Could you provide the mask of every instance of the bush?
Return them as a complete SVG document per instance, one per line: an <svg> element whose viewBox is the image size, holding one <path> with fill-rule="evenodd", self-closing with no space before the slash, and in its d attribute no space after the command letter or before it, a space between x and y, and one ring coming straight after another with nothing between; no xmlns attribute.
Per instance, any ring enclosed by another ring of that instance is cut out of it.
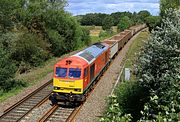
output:
<svg viewBox="0 0 180 122"><path fill-rule="evenodd" d="M108 36L113 34L113 31L111 30L108 30L104 31L100 31L99 36L100 38L107 37L108 37Z"/></svg>
<svg viewBox="0 0 180 122"><path fill-rule="evenodd" d="M146 96L147 94L143 88L139 86L138 82L130 81L124 81L126 82L121 82L121 83L117 88L116 92L115 92L117 96L117 100L121 111L122 111L123 114L130 114L132 116L132 120L135 121L137 121L141 116L141 115L140 111L143 110L143 107L146 100Z"/></svg>
<svg viewBox="0 0 180 122"><path fill-rule="evenodd" d="M24 33L18 36L20 37L16 40L15 39L15 44L13 48L12 46L12 59L13 59L19 62L24 62L31 65L32 66L37 66L41 65L44 61L48 59L50 55L49 54L48 50L48 46L47 42L46 42L40 38L39 38L34 34L28 33Z"/></svg>
<svg viewBox="0 0 180 122"><path fill-rule="evenodd" d="M113 95L109 97L108 101L109 105L105 115L100 119L100 122L122 122L131 121L132 118L130 114L123 114L123 112L121 110L117 101L117 96Z"/></svg>
<svg viewBox="0 0 180 122"><path fill-rule="evenodd" d="M90 36L90 30L87 28L83 28L82 26L82 33L83 33L82 37L82 41L84 44L85 45L90 45L91 44L91 40L89 34ZM95 27L94 26L94 28L95 28Z"/></svg>
<svg viewBox="0 0 180 122"><path fill-rule="evenodd" d="M63 54L68 53L83 46L88 42L83 42L86 37L88 33L82 31L82 29L76 19L62 9L57 9L51 8L47 8L48 2L43 1L45 2L34 2L36 3L31 2L28 8L28 9L23 12L20 11L20 21L22 21L24 26L28 28L29 31L37 35L48 42L50 45L50 49L51 53L55 56L60 56Z"/></svg>
<svg viewBox="0 0 180 122"><path fill-rule="evenodd" d="M17 68L15 64L10 58L10 54L8 54L4 49L3 51L3 47L4 46L0 45L0 91L6 92L16 87L18 87L25 86L26 84L20 81L14 80L14 78Z"/></svg>

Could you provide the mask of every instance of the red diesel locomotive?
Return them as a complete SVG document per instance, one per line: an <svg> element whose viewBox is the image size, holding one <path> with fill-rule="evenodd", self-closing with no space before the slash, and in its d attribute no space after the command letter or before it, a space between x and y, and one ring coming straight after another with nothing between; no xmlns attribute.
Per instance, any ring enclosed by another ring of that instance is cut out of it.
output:
<svg viewBox="0 0 180 122"><path fill-rule="evenodd" d="M90 87L91 87L95 80L103 70L105 67L109 62L109 55L110 51L109 49L109 45L105 43L97 43L74 55L67 58L63 59L56 64L54 68L54 73L53 84L54 88L53 91L55 91L51 94L50 98L53 104L57 103L59 101L70 101L68 102L77 101L84 101L87 93Z"/></svg>

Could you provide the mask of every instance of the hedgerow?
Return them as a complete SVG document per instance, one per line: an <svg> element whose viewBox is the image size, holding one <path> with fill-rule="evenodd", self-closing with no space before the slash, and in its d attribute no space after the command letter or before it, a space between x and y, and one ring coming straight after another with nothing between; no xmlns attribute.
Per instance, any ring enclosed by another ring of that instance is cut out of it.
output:
<svg viewBox="0 0 180 122"><path fill-rule="evenodd" d="M180 11L175 11L171 9L166 12L167 17L163 19L162 20L162 26L156 29L158 30L153 32L151 37L142 54L139 59L139 63L138 67L139 71L138 75L139 79L140 85L145 88L149 91L149 95L150 101L146 103L144 107L144 111L140 112L142 113L142 117L140 121L150 120L153 121L177 121L180 116L179 111L180 113L180 102L179 98L180 96L179 91L180 71L179 66L180 68L180 23L179 19L180 15Z"/></svg>
<svg viewBox="0 0 180 122"><path fill-rule="evenodd" d="M137 82L134 81L134 83L126 82L121 83L115 96L109 99L110 100L110 104L104 116L100 121L106 122L107 121L121 121L125 122L130 121L138 121L142 122L153 121L163 122L172 121L180 121L180 86L179 88L180 74L180 23L179 19L180 17L180 10L176 11L169 9L166 14L166 18L162 19L161 27L157 27L156 31L153 31L151 36L147 42L138 59L137 67L138 71L136 78L137 78ZM135 116L140 112L141 113L139 117ZM134 109L137 107L139 109Z"/></svg>

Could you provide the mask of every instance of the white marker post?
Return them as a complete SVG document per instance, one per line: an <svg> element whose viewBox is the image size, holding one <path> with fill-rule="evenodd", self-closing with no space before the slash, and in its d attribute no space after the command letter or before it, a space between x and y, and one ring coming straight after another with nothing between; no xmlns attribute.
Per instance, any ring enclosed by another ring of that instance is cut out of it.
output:
<svg viewBox="0 0 180 122"><path fill-rule="evenodd" d="M125 80L128 81L130 80L130 68L125 68Z"/></svg>

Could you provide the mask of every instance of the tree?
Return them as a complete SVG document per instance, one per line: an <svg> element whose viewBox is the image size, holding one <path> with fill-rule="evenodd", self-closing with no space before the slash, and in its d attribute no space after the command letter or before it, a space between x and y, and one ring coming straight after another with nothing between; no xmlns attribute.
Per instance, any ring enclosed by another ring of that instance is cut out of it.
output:
<svg viewBox="0 0 180 122"><path fill-rule="evenodd" d="M160 26L160 17L158 16L149 16L145 18L145 21L147 25L148 26L150 31L153 31L151 30L155 29L156 26Z"/></svg>
<svg viewBox="0 0 180 122"><path fill-rule="evenodd" d="M107 14L95 13L88 13L90 14L82 15L81 21L81 25L89 25L102 26L102 22L106 16L109 16Z"/></svg>
<svg viewBox="0 0 180 122"><path fill-rule="evenodd" d="M150 12L146 11L148 10L142 10L144 11L140 11L138 14L138 16L142 22L145 22L145 18L149 16L151 16Z"/></svg>
<svg viewBox="0 0 180 122"><path fill-rule="evenodd" d="M119 18L121 18L122 12L114 12L116 13L112 13L110 16L114 19L114 26L118 25L119 21Z"/></svg>
<svg viewBox="0 0 180 122"><path fill-rule="evenodd" d="M129 17L125 16L124 17L120 19L118 26L118 28L121 32L122 31L126 29L132 25L132 22Z"/></svg>
<svg viewBox="0 0 180 122"><path fill-rule="evenodd" d="M4 32L11 29L14 23L13 20L15 17L15 8L16 10L19 6L20 8L20 4L19 0L0 0L0 31Z"/></svg>
<svg viewBox="0 0 180 122"><path fill-rule="evenodd" d="M113 24L113 20L111 16L107 16L103 21L102 24L103 22L102 27L103 30L108 30L112 28L110 27L112 27L114 23Z"/></svg>

